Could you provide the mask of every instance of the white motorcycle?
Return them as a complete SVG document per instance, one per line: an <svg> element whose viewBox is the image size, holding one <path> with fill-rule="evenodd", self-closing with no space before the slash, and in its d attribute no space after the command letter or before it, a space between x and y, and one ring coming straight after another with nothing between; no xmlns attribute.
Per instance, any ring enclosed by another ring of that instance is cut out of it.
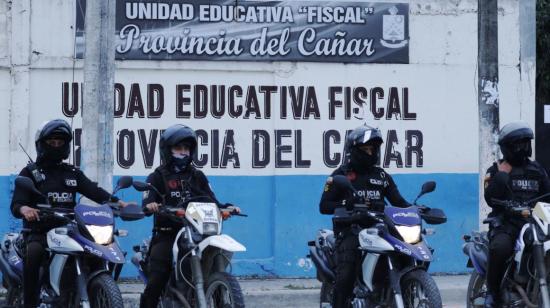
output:
<svg viewBox="0 0 550 308"><path fill-rule="evenodd" d="M508 261L501 285L502 307L539 307L550 308L550 298L547 284L550 280L550 203L536 201L550 195L546 194L535 199L523 202L508 200L500 200L492 199L493 203L505 208L507 215L523 217L526 221L516 241L514 257ZM475 268L471 275L467 293L467 308L483 307L486 294L486 278L488 263L488 252L489 242L487 233L474 231L471 235L464 235L463 251L468 258L467 268ZM484 219L484 223L499 223L496 217Z"/></svg>
<svg viewBox="0 0 550 308"><path fill-rule="evenodd" d="M244 301L239 282L226 269L229 264L233 253L246 251L245 247L231 237L222 233L222 221L232 215L247 216L243 214L236 213L233 208L221 209L209 198L204 196L190 197L177 206L166 205L163 201L158 214L183 223L183 227L178 232L173 245L173 270L159 303L159 307L186 307L213 308L244 307ZM147 273L146 269L149 246L149 242L145 241L141 246L134 246L135 254L132 259L132 263L138 268L141 279L147 284ZM155 187L149 184L135 181L133 185L136 190L141 191L153 190L162 196ZM192 274L191 281L183 273L183 263L190 260Z"/></svg>
<svg viewBox="0 0 550 308"><path fill-rule="evenodd" d="M96 308L113 307L123 308L123 303L121 293L115 281L125 260L125 253L121 251L115 236L125 236L128 231L115 229L115 215L125 220L135 220L143 218L144 212L135 204L119 209L117 204L89 205L79 203L72 209L52 207L48 204L39 204L40 220L58 221L60 226L47 232L47 243L50 256L47 267L42 268L40 276L40 307L92 307ZM15 307L22 306L22 298L24 233L31 231L23 229L21 233L7 233L1 243L0 266L3 276L3 283L8 291L6 301L8 305ZM25 190L29 193L44 197L35 187L31 179L21 176L16 178L15 185ZM116 191L130 186L132 181L131 177L122 177L118 182Z"/></svg>

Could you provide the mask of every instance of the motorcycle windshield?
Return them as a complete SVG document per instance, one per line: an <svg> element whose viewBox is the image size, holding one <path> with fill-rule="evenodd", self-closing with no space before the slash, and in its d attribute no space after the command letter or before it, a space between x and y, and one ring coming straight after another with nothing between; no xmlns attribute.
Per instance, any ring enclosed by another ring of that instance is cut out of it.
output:
<svg viewBox="0 0 550 308"><path fill-rule="evenodd" d="M74 210L77 221L87 225L105 226L114 224L114 218L113 213L110 207L105 205L93 205L77 204Z"/></svg>
<svg viewBox="0 0 550 308"><path fill-rule="evenodd" d="M408 208L390 207L386 207L384 211L386 216L390 218L396 225L412 226L421 224L421 218L418 212L418 208L413 206Z"/></svg>

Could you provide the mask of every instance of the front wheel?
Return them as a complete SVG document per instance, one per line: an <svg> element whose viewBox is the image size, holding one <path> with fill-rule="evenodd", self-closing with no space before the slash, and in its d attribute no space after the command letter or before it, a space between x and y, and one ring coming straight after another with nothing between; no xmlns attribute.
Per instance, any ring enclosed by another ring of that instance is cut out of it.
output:
<svg viewBox="0 0 550 308"><path fill-rule="evenodd" d="M244 302L244 298L239 284L233 276L224 272L216 272L209 277L205 294L207 305L208 308L238 308L245 307Z"/></svg>
<svg viewBox="0 0 550 308"><path fill-rule="evenodd" d="M487 292L486 281L485 277L481 276L477 271L473 271L470 277L467 292L467 308L480 308L484 307L484 303L485 297Z"/></svg>
<svg viewBox="0 0 550 308"><path fill-rule="evenodd" d="M406 274L401 281L401 287L403 300L405 308L442 308L442 303L441 296L436 284L432 277L424 270L415 270Z"/></svg>
<svg viewBox="0 0 550 308"><path fill-rule="evenodd" d="M123 301L122 296L120 290L115 282L111 276L105 273L102 273L97 276L89 283L88 288L88 293L90 301L90 306L93 308L123 308Z"/></svg>
<svg viewBox="0 0 550 308"><path fill-rule="evenodd" d="M329 282L323 282L321 287L320 300L320 308L331 307L332 307L332 300L334 288L333 290L333 284Z"/></svg>

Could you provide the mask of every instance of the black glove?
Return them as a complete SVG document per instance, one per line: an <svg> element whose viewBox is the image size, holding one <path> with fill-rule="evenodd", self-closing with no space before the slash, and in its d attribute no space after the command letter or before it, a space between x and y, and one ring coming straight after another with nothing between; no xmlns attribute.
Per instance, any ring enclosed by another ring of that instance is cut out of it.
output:
<svg viewBox="0 0 550 308"><path fill-rule="evenodd" d="M365 204L365 198L354 194L354 195L344 200L343 199L343 204L346 208L348 210L353 210L355 204Z"/></svg>
<svg viewBox="0 0 550 308"><path fill-rule="evenodd" d="M346 208L347 211L352 210L354 206L354 202L353 198L350 198L342 200L342 206Z"/></svg>

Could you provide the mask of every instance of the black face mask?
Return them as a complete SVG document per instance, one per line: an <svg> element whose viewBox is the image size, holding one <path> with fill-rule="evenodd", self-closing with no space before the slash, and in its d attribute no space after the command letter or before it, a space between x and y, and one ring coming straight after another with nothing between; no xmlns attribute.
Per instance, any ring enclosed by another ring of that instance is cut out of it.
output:
<svg viewBox="0 0 550 308"><path fill-rule="evenodd" d="M53 147L49 145L44 142L42 145L43 149L44 149L43 154L41 160L45 162L58 163L67 158L69 153L69 145L68 143L62 146L58 147Z"/></svg>
<svg viewBox="0 0 550 308"><path fill-rule="evenodd" d="M177 155L177 156L172 154L171 160L173 165L181 170L185 169L192 161L192 157L189 155Z"/></svg>
<svg viewBox="0 0 550 308"><path fill-rule="evenodd" d="M364 173L378 162L379 154L379 149L380 148L376 147L372 156L356 147L351 149L350 163L353 170L359 173Z"/></svg>
<svg viewBox="0 0 550 308"><path fill-rule="evenodd" d="M501 146L501 150L503 154L505 160L513 166L521 166L527 162L527 159L531 156L532 152L531 144L530 140L524 140L526 141L521 141L513 144L509 144Z"/></svg>

